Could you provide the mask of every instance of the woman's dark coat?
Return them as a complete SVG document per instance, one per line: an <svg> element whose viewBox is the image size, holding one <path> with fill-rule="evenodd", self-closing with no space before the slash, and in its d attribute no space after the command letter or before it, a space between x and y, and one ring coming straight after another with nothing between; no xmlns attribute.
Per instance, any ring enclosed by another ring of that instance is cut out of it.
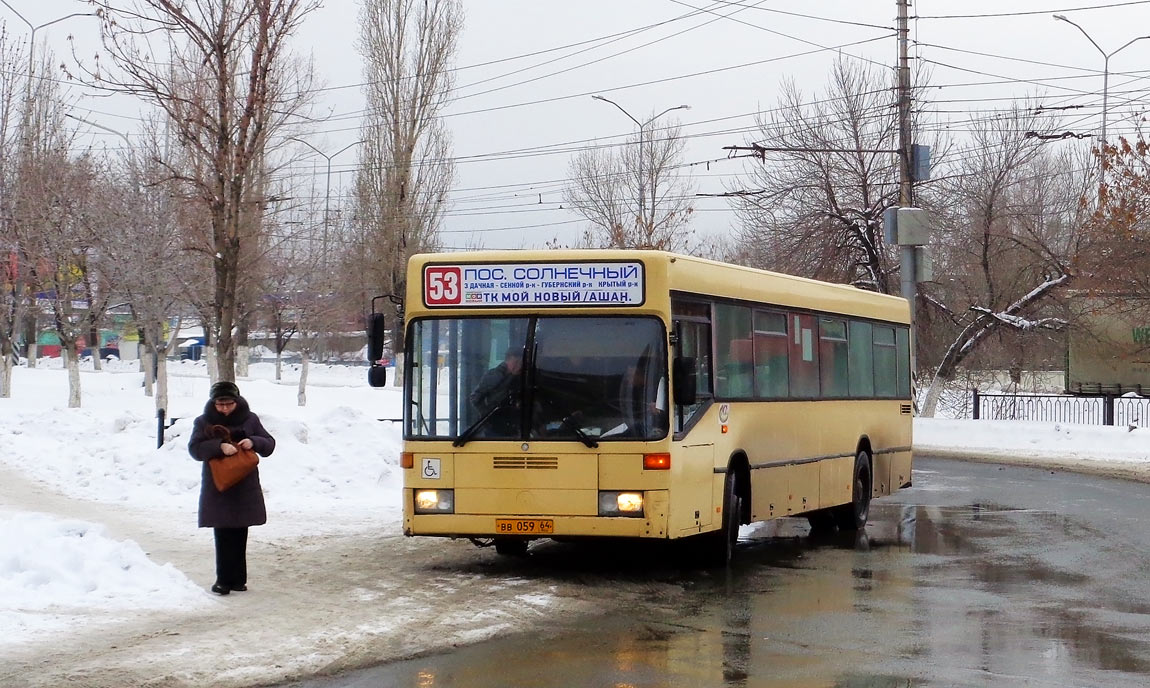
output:
<svg viewBox="0 0 1150 688"><path fill-rule="evenodd" d="M240 396L232 413L226 416L217 411L212 400L206 404L203 415L195 419L188 447L192 457L203 463L198 522L199 527L238 528L266 524L266 513L258 467L238 483L224 492L217 490L212 480L208 460L223 456L220 438L211 433L211 425L221 425L229 429L234 444L245 438L252 440L254 452L265 457L271 455L275 448L275 440L263 427L257 415L251 412L247 401Z"/></svg>

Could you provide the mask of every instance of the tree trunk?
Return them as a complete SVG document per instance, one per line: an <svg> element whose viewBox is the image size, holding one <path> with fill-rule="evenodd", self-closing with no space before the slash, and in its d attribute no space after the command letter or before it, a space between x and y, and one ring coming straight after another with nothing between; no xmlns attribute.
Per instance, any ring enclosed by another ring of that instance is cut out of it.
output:
<svg viewBox="0 0 1150 688"><path fill-rule="evenodd" d="M220 379L217 364L215 347L205 346L203 350L203 357L206 363L208 377L210 385L214 385Z"/></svg>
<svg viewBox="0 0 1150 688"><path fill-rule="evenodd" d="M73 340L64 343L62 349L68 374L69 386L69 395L68 408L81 408L81 395L79 369L79 362L77 342Z"/></svg>
<svg viewBox="0 0 1150 688"><path fill-rule="evenodd" d="M275 374L275 378L277 382L282 381L282 352L277 351L276 355Z"/></svg>
<svg viewBox="0 0 1150 688"><path fill-rule="evenodd" d="M0 348L0 398L11 398L11 389L12 373L15 361L14 352L9 342L5 342L4 346Z"/></svg>
<svg viewBox="0 0 1150 688"><path fill-rule="evenodd" d="M393 386L399 387L403 387L404 383L404 353L398 353L393 356L394 362Z"/></svg>
<svg viewBox="0 0 1150 688"><path fill-rule="evenodd" d="M309 366L309 351L305 347L301 352L301 365L297 397L297 405L301 407L306 406L306 388Z"/></svg>
<svg viewBox="0 0 1150 688"><path fill-rule="evenodd" d="M168 407L168 385L166 348L157 348L154 355L157 362L156 387L156 408L167 411Z"/></svg>
<svg viewBox="0 0 1150 688"><path fill-rule="evenodd" d="M250 347L245 344L237 347L236 360L236 375L245 377L249 375L249 369Z"/></svg>
<svg viewBox="0 0 1150 688"><path fill-rule="evenodd" d="M152 363L154 359L153 346L150 342L145 344L146 348L140 352L140 359L144 374L144 390L145 396L149 397L153 396L153 387L154 381L153 374L154 368Z"/></svg>
<svg viewBox="0 0 1150 688"><path fill-rule="evenodd" d="M392 358L395 364L395 372L393 380L393 385L397 387L402 387L404 383L404 369L403 365L404 357L403 353L404 347L402 318L396 313L392 330Z"/></svg>
<svg viewBox="0 0 1150 688"><path fill-rule="evenodd" d="M89 345L92 352L93 369L96 371L102 371L102 363L100 355L100 338L98 329L94 324L90 327L89 334ZM88 304L91 305L91 300Z"/></svg>
<svg viewBox="0 0 1150 688"><path fill-rule="evenodd" d="M38 334L36 326L35 315L29 315L25 323L25 340L27 343L27 349L26 364L27 368L32 369L36 368L36 362L38 355ZM40 308L37 304L33 302L32 308Z"/></svg>

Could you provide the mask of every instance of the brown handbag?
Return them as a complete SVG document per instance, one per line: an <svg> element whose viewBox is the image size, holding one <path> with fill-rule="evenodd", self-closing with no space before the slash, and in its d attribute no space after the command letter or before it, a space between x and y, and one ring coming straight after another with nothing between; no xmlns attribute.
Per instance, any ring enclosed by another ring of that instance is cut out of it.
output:
<svg viewBox="0 0 1150 688"><path fill-rule="evenodd" d="M237 451L234 455L218 457L208 461L215 487L221 492L228 490L243 479L255 469L259 461L259 457L254 450L236 447ZM212 434L219 436L223 442L231 443L230 433L225 426L212 426Z"/></svg>

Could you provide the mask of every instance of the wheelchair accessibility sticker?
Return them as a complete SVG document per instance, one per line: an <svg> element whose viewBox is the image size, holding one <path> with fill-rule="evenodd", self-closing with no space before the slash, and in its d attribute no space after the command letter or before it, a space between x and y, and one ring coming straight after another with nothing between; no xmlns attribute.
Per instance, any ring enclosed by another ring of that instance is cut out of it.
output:
<svg viewBox="0 0 1150 688"><path fill-rule="evenodd" d="M719 406L718 418L719 418L720 424L727 424L729 417L730 406L728 403L724 403Z"/></svg>
<svg viewBox="0 0 1150 688"><path fill-rule="evenodd" d="M437 480L441 478L441 459L437 458L422 458L421 476L426 479L435 479Z"/></svg>

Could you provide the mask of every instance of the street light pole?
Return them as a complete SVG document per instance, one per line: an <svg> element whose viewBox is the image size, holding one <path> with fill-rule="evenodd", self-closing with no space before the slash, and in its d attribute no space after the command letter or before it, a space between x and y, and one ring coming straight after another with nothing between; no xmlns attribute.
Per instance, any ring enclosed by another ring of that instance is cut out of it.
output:
<svg viewBox="0 0 1150 688"><path fill-rule="evenodd" d="M70 113L65 113L66 117L103 130L116 135L123 139L128 147L128 152L131 153L133 149L133 145L129 138L123 133L109 127L85 119L74 115Z"/></svg>
<svg viewBox="0 0 1150 688"><path fill-rule="evenodd" d="M1098 44L1086 31L1083 27L1061 14L1054 14L1053 18L1070 24L1077 28L1104 57L1104 73L1101 137L1103 155L1105 155L1107 140L1108 94L1108 69L1109 59L1134 43L1141 40L1150 38L1150 35L1139 36L1129 41L1114 51L1107 53ZM1100 191L1105 185L1105 161L1103 161L1100 174Z"/></svg>
<svg viewBox="0 0 1150 688"><path fill-rule="evenodd" d="M641 123L617 103L600 95L592 95L593 99L602 101L613 105L637 125L639 132L639 165L638 169L639 183L639 205L640 221L646 230L647 225L645 189L645 180L643 167L644 163L644 131L646 126L652 123L666 113L681 109L690 109L690 105L681 105L668 108L648 119L645 123ZM654 211L655 199L652 197L652 215Z"/></svg>
<svg viewBox="0 0 1150 688"><path fill-rule="evenodd" d="M326 160L326 172L325 195L324 217L322 241L322 248L324 264L327 265L328 255L330 196L331 165L334 158L343 152L364 141L359 140L349 144L335 153L328 155L305 140L295 137L290 137L288 139L301 143L310 148Z"/></svg>
<svg viewBox="0 0 1150 688"><path fill-rule="evenodd" d="M82 16L98 16L94 13L72 13L38 25L34 25L18 11L6 0L0 0L0 2L6 7L30 28L30 37L29 42L30 46L29 55L28 78L26 88L26 97L30 99L31 88L34 72L35 52L34 54L35 36L38 30L73 17Z"/></svg>

